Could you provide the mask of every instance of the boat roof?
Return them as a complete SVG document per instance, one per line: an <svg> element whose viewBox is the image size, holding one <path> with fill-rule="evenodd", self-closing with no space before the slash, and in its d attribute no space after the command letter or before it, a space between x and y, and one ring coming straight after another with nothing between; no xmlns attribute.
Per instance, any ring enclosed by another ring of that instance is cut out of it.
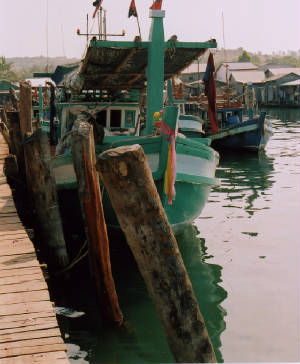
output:
<svg viewBox="0 0 300 364"><path fill-rule="evenodd" d="M108 41L104 41L93 39L90 43L85 56L82 62L79 72L83 80L83 89L106 89L114 91L122 89L141 89L145 88L147 79L146 73L148 62L148 46L149 42L143 42L136 38L133 42ZM213 39L206 42L199 43L174 41L170 40L165 42L164 63L164 79L166 80L178 74L186 68L209 48L216 48L216 41Z"/></svg>
<svg viewBox="0 0 300 364"><path fill-rule="evenodd" d="M46 82L54 83L52 79L49 77L38 77L34 78L26 78L25 80L30 82L32 87L40 87L38 86L44 87L48 87L46 84Z"/></svg>

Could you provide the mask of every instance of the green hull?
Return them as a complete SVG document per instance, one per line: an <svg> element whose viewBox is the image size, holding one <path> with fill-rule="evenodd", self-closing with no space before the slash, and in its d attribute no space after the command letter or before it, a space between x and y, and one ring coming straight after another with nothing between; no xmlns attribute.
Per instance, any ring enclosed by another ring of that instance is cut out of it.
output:
<svg viewBox="0 0 300 364"><path fill-rule="evenodd" d="M155 183L168 219L175 233L181 231L185 226L193 221L201 212L207 200L210 191L212 187L218 184L218 180L214 177L216 166L218 163L218 155L214 150L203 143L178 137L176 141L177 167L176 181L175 185L176 195L171 205L168 204L167 197L163 191L163 178L165 169L162 150L165 138L158 136L157 137L113 138L115 137L106 138L106 143L96 147L97 154L112 147L116 147L124 145L140 144L145 152L152 174ZM52 163L58 189L77 189L77 184L71 155L63 155L53 158ZM103 204L108 227L113 228L120 228L108 198L104 190L103 197Z"/></svg>

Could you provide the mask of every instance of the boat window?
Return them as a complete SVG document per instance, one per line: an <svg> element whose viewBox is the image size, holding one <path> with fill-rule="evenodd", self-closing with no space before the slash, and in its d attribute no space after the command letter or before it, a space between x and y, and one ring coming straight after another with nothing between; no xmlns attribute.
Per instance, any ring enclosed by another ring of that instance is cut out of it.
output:
<svg viewBox="0 0 300 364"><path fill-rule="evenodd" d="M111 110L110 127L121 127L121 110Z"/></svg>
<svg viewBox="0 0 300 364"><path fill-rule="evenodd" d="M101 126L106 127L107 114L107 110L103 110L99 112L96 115L96 123L99 125L103 125Z"/></svg>

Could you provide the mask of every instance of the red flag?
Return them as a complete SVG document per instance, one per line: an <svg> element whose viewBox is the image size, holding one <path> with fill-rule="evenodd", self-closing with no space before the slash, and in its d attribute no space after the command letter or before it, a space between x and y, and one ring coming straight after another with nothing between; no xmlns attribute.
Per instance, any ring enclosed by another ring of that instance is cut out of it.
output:
<svg viewBox="0 0 300 364"><path fill-rule="evenodd" d="M210 53L208 59L206 70L203 79L203 81L205 85L205 90L204 92L208 99L208 114L212 131L213 132L217 132L219 131L218 124L216 118L216 85L214 77L215 68L214 63L213 55L214 54Z"/></svg>
<svg viewBox="0 0 300 364"><path fill-rule="evenodd" d="M96 6L95 10L93 14L93 17L91 18L95 18L97 12L101 6L103 0L96 0L93 2L93 6Z"/></svg>
<svg viewBox="0 0 300 364"><path fill-rule="evenodd" d="M137 12L135 4L135 1L133 0L131 0L131 4L130 5L128 14L128 18L132 16L137 17Z"/></svg>
<svg viewBox="0 0 300 364"><path fill-rule="evenodd" d="M155 10L161 10L162 2L162 0L155 0L151 6L150 9Z"/></svg>

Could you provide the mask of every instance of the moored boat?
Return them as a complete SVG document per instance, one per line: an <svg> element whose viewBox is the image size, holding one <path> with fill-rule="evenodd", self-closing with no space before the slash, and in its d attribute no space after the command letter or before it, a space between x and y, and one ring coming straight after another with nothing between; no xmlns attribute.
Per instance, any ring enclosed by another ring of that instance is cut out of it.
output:
<svg viewBox="0 0 300 364"><path fill-rule="evenodd" d="M214 66L212 54L211 54L204 79L205 87L205 94L201 94L200 97L194 97L191 101L197 104L197 113L200 118L199 122L205 131L205 136L211 139L211 146L218 149L230 149L251 150L255 151L264 149L272 134L272 125L270 120L266 119L266 115L263 111L258 115L254 115L255 99L255 94L250 83L246 89L245 99L247 111L243 106L241 97L229 89L228 85L223 88L219 88L217 93L214 77ZM202 137L202 131L198 133L191 120L188 134L185 130L187 125L179 131L188 136L198 137Z"/></svg>
<svg viewBox="0 0 300 364"><path fill-rule="evenodd" d="M96 155L108 149L126 145L140 144L145 152L156 186L169 221L174 231L179 232L186 225L190 223L201 213L212 187L219 183L214 174L219 158L218 153L209 147L209 139L193 140L184 137L176 136L178 128L178 108L170 105L163 110L163 82L205 52L207 48L216 47L215 40L202 43L184 43L164 40L162 19L165 11L157 10L149 10L152 21L150 42L142 42L136 38L134 42L108 41L92 39L80 68L70 85L73 96L66 101L56 103L63 125L61 145L67 139L77 115L83 113L90 116L94 125L94 132L99 125L104 128L102 137L96 138ZM62 148L64 153L53 158L52 162L58 190L76 189L76 180L71 155L66 142L66 148ZM138 104L121 103L119 97L125 90L131 94L137 91L143 91L147 82L145 128L139 133L141 127ZM176 173L173 177L176 194L171 196L166 192L165 183L169 152L172 142L177 154L172 157L176 163ZM110 205L108 199L104 191L103 200L108 227L119 227ZM159 135L154 135L154 125L153 114L164 115L160 121ZM99 100L86 102L84 95L99 95ZM100 96L109 99L105 106L100 100Z"/></svg>

